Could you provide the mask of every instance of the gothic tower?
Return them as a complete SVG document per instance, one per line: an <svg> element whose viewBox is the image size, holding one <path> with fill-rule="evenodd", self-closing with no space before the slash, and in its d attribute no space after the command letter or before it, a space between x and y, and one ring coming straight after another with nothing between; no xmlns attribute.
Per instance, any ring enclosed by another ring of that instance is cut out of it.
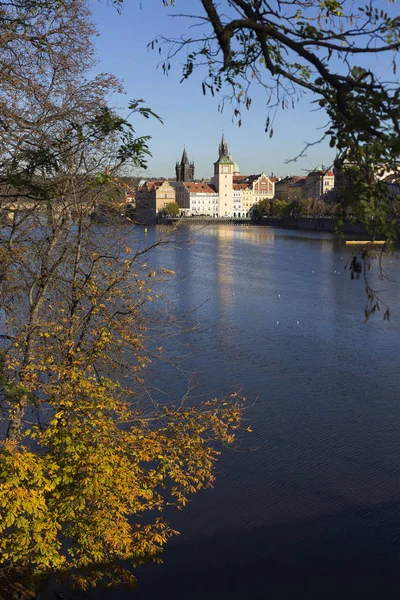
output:
<svg viewBox="0 0 400 600"><path fill-rule="evenodd" d="M233 175L237 167L228 152L228 146L223 134L219 147L219 158L214 164L214 184L219 194L219 216L232 216L233 212Z"/></svg>
<svg viewBox="0 0 400 600"><path fill-rule="evenodd" d="M227 158L229 154L228 150L228 146L224 136L224 134L222 134L222 138L220 143L219 146L219 157L226 156Z"/></svg>
<svg viewBox="0 0 400 600"><path fill-rule="evenodd" d="M194 162L190 163L186 152L186 148L184 146L184 150L182 155L181 162L176 162L176 168L175 166L176 174L176 181L191 182L194 180L194 173L195 167Z"/></svg>

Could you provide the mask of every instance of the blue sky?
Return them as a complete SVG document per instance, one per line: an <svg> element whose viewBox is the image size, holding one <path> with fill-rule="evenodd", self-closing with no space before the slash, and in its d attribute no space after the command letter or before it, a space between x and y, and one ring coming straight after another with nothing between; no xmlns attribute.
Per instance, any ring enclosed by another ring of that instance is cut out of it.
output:
<svg viewBox="0 0 400 600"><path fill-rule="evenodd" d="M96 55L99 62L98 71L112 73L123 81L127 93L113 100L125 113L130 99L143 98L150 107L163 118L164 124L143 119L133 121L138 135L151 135L150 145L152 156L146 176L174 177L175 160L180 158L185 143L190 160L194 160L196 168L195 178L212 177L213 163L217 158L218 144L223 130L234 159L239 165L244 175L263 171L280 176L291 174L301 174L315 167L322 161L328 166L334 161L334 151L324 142L309 149L305 158L286 164L287 159L291 159L301 152L306 142L312 142L320 138L327 119L323 112L317 111L311 95L304 96L294 110L277 111L274 123L274 135L271 139L263 130L267 114L265 93L261 88L254 86L251 93L253 102L250 110L243 113L241 128L232 123L232 109L228 104L222 115L218 111L218 97L203 96L201 86L203 73L195 74L180 85L181 65L185 57L182 53L175 60L167 77L158 66L160 59L158 53L147 49L147 45L157 34L173 37L181 32L184 25L182 20L167 15L182 12L200 13L197 0L176 0L176 8L163 7L161 0L125 0L123 14L119 15L109 3L100 3L96 1L91 4L92 14L100 35L95 40ZM378 58L371 57L372 64L378 66Z"/></svg>

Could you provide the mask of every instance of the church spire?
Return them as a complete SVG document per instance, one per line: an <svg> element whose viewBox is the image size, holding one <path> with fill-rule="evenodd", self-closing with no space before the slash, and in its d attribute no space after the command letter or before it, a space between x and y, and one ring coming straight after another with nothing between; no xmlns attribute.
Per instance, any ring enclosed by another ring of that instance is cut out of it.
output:
<svg viewBox="0 0 400 600"><path fill-rule="evenodd" d="M186 151L186 147L184 144L184 148L181 161L181 165L188 165L189 163L188 157Z"/></svg>
<svg viewBox="0 0 400 600"><path fill-rule="evenodd" d="M176 181L180 181L189 182L193 181L195 168L194 162L189 162L188 156L186 150L186 145L184 148L182 156L181 161L176 163L175 172L176 170Z"/></svg>
<svg viewBox="0 0 400 600"><path fill-rule="evenodd" d="M228 156L229 152L228 151L228 146L224 136L224 133L222 133L222 136L221 141L219 145L219 156Z"/></svg>

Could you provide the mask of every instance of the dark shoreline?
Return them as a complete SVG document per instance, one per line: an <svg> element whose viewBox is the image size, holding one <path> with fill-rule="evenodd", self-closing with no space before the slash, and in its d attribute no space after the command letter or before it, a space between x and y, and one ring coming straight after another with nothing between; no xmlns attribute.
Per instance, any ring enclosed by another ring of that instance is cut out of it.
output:
<svg viewBox="0 0 400 600"><path fill-rule="evenodd" d="M174 224L178 222L187 225L202 225L209 224L247 226L268 226L291 230L323 232L341 235L355 234L366 240L371 239L371 235L367 232L366 227L362 224L357 224L345 221L343 225L339 227L335 218L329 217L303 217L299 216L281 217L275 217L265 216L259 219L229 218L221 218L193 217L177 218L165 217L157 223L162 224ZM377 239L383 239L382 236L377 236Z"/></svg>

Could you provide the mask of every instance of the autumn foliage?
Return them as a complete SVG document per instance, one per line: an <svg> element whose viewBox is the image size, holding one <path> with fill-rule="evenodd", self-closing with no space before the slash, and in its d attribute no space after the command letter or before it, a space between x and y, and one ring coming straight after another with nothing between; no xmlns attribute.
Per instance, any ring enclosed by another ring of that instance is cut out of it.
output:
<svg viewBox="0 0 400 600"><path fill-rule="evenodd" d="M177 397L175 405L161 405L145 394L146 369L167 354L158 337L161 332L176 333L182 325L156 289L156 280L174 276L166 269L155 271L146 263L152 247L169 242L169 236L159 237L148 249L136 243L129 221L100 223L95 219L100 206L123 201L124 185L119 173L127 164L144 166L148 154L147 137L135 138L131 123L107 107L106 98L120 85L109 75L87 80L87 71L93 66L92 49L86 34L93 29L83 0L55 2L19 2L0 9L2 62L10 67L2 83L0 101L4 109L0 127L0 337L0 597L4 599L33 597L53 573L85 589L98 583L135 585L134 567L146 561L158 561L164 544L175 532L162 516L165 506L184 507L190 495L212 484L218 451L215 444L232 444L241 419L241 402L234 396L229 401L211 400L202 404L184 403ZM130 103L130 111L149 118L152 114L140 100ZM24 54L20 65L11 59L17 51Z"/></svg>

